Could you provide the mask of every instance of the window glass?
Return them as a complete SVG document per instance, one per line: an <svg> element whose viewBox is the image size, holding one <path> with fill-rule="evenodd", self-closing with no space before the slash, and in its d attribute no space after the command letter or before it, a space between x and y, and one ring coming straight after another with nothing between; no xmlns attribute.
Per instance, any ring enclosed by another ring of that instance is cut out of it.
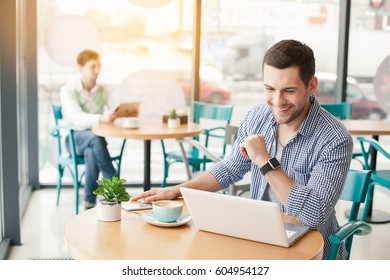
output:
<svg viewBox="0 0 390 280"><path fill-rule="evenodd" d="M350 34L349 43L348 75L355 78L356 82L353 88L363 94L363 98L353 98L353 111L363 111L366 113L360 114L360 118L387 120L390 109L389 103L390 99L390 75L388 70L388 66L390 62L390 55L389 51L390 39L389 33L390 29L390 1L368 1L358 0L353 2L351 9ZM348 94L352 94L352 87L348 89Z"/></svg>
<svg viewBox="0 0 390 280"><path fill-rule="evenodd" d="M3 224L3 187L1 179L0 182L0 244L3 239L4 235ZM0 159L0 178L2 178L2 162ZM0 138L1 136L1 128L0 130ZM1 151L1 146L0 149Z"/></svg>
<svg viewBox="0 0 390 280"><path fill-rule="evenodd" d="M191 91L194 1L173 0L149 1L156 6L140 7L144 1L74 0L56 0L50 1L38 0L38 50L40 183L55 183L56 178L55 155L55 141L48 135L53 124L50 104L59 102L59 88L78 73L74 58L82 48L95 48L102 56L102 71L99 79L109 85L118 100L147 98L143 117L157 118L171 106L170 100L178 101L184 108L189 105ZM247 111L256 103L263 102L262 73L261 68L262 58L266 49L279 40L289 38L301 40L311 46L315 53L318 74L336 75L340 4L339 0L318 1L264 0L209 0L202 2L200 57L200 100L205 102L235 104L231 124L238 125ZM353 83L354 93L348 85L348 98L353 101L354 118L388 119L389 101L377 99L390 96L389 77L374 80L388 55L390 17L390 1L370 1L358 0L353 2L351 9L348 75L357 81ZM131 140L126 149L123 176L134 182L141 182L143 175L143 141ZM160 144L156 141L152 141L152 182L160 182L163 176L163 165ZM180 97L168 99L172 91L164 89L163 81L172 79L178 83ZM180 167L170 173L170 180L185 179L184 169ZM119 142L113 139L109 141L116 150ZM331 96L332 85L328 85L325 94ZM362 93L364 98L355 98Z"/></svg>
<svg viewBox="0 0 390 280"><path fill-rule="evenodd" d="M347 98L350 98L352 100L359 100L364 98L364 94L363 93L360 89L353 85L349 84L347 86Z"/></svg>
<svg viewBox="0 0 390 280"><path fill-rule="evenodd" d="M208 69L210 73L200 78L216 87L224 87L230 95L229 99L225 101L234 105L232 124L238 125L248 110L257 103L263 102L262 67L262 61L265 51L273 44L283 39L295 39L303 41L312 47L316 57L317 71L335 74L337 67L337 58L339 19L339 1L297 1L243 0L239 1L229 0L222 0L218 1L202 1L201 69ZM324 84L325 95L333 95L333 84Z"/></svg>
<svg viewBox="0 0 390 280"><path fill-rule="evenodd" d="M51 103L59 103L59 89L69 80L78 76L76 57L82 49L94 49L100 53L102 62L100 81L108 85L117 102L134 101L141 101L141 118L160 118L172 108L186 110L191 90L192 48L192 34L194 9L192 1L170 0L151 1L109 0L56 0L50 1L38 0L38 60L39 108L40 182L54 184L57 178L56 169L56 142L49 134L54 123L51 107ZM139 140L128 140L123 158L121 176L132 182L143 182L143 142ZM152 141L152 182L161 181L163 176L163 161L160 142ZM121 139L108 139L110 152L114 154L120 149ZM178 173L181 180L185 178L184 168L182 174ZM170 179L178 180L174 171ZM71 182L69 175L64 182Z"/></svg>

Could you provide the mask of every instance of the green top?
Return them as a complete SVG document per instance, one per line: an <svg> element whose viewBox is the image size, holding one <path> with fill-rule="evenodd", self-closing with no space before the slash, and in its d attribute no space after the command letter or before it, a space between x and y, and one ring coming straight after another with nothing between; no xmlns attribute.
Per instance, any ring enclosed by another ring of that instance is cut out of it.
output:
<svg viewBox="0 0 390 280"><path fill-rule="evenodd" d="M104 110L105 103L105 99L106 95L105 94L104 88L101 84L95 94L92 98L92 100L95 104L96 105L94 109L92 111L89 107L88 109L87 103L88 101L85 95L82 95L80 91L77 90L75 91L76 99L80 107L83 111L83 112L91 114L103 114Z"/></svg>

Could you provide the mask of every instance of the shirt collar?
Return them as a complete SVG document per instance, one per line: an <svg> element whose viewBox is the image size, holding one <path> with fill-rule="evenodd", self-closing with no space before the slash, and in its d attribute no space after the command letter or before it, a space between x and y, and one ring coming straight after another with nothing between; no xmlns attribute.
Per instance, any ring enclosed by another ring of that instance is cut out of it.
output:
<svg viewBox="0 0 390 280"><path fill-rule="evenodd" d="M314 133L315 125L317 121L317 116L320 109L320 105L314 95L309 97L309 100L311 104L311 106L307 116L306 117L298 130L297 134L300 134L304 136Z"/></svg>
<svg viewBox="0 0 390 280"><path fill-rule="evenodd" d="M83 88L81 78L81 76L80 76L77 81L76 90L83 94L87 94L87 91ZM91 94L94 95L98 89L98 84L97 82L93 88L92 87Z"/></svg>

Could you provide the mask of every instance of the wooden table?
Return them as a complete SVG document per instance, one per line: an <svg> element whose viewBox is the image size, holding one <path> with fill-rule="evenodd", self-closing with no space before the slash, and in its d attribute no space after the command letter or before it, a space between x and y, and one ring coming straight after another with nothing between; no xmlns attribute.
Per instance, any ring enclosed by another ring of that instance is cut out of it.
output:
<svg viewBox="0 0 390 280"><path fill-rule="evenodd" d="M193 123L184 124L177 128L168 128L166 123L163 123L162 120L140 120L138 128L125 128L121 126L113 124L100 124L92 128L92 131L97 135L105 137L111 137L139 139L144 140L144 191L150 190L151 185L150 173L151 155L151 140L162 139L192 137L197 136L202 133L203 130L199 124Z"/></svg>
<svg viewBox="0 0 390 280"><path fill-rule="evenodd" d="M373 139L379 140L379 135L390 135L390 123L386 121L372 120L343 120L341 121L349 131L351 135L371 135ZM390 213L375 209L372 209L372 205L371 203L369 210L366 221L372 223L385 223L390 222ZM370 164L370 169L375 171L376 167L377 151L374 149L372 149ZM350 214L346 210L347 217Z"/></svg>
<svg viewBox="0 0 390 280"><path fill-rule="evenodd" d="M165 228L152 225L142 219L141 213L149 210L134 212L122 211L122 220L117 222L102 222L97 220L95 207L73 217L67 224L65 228L65 238L69 254L75 259L131 260L226 260L231 259L235 260L278 259L321 259L323 252L323 237L318 231L310 231L292 246L287 248L226 236L197 230L192 221L180 227Z"/></svg>

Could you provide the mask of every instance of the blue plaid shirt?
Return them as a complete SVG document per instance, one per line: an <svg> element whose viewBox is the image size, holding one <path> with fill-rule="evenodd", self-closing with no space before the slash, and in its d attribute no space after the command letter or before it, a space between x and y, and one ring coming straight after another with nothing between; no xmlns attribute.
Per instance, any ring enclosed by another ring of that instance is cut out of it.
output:
<svg viewBox="0 0 390 280"><path fill-rule="evenodd" d="M328 112L321 107L315 97L310 97L311 109L297 132L289 141L282 151L281 168L295 182L288 199L287 205L280 205L281 211L296 218L303 224L315 230L320 231L324 239L324 251L323 258L326 259L330 249L328 238L339 226L335 214L334 208L340 196L350 165L353 147L353 140L346 128ZM212 166L209 170L222 186L226 188L233 183L241 180L248 171L252 171L250 194L250 198L261 200L268 184L267 179L260 173L260 167L254 164L240 153L239 145L246 137L256 134L264 135L267 148L271 157L276 156L277 140L277 124L269 107L265 104L259 104L247 113L239 129L237 139L230 154L222 161ZM346 250L342 245L338 258L345 258Z"/></svg>

